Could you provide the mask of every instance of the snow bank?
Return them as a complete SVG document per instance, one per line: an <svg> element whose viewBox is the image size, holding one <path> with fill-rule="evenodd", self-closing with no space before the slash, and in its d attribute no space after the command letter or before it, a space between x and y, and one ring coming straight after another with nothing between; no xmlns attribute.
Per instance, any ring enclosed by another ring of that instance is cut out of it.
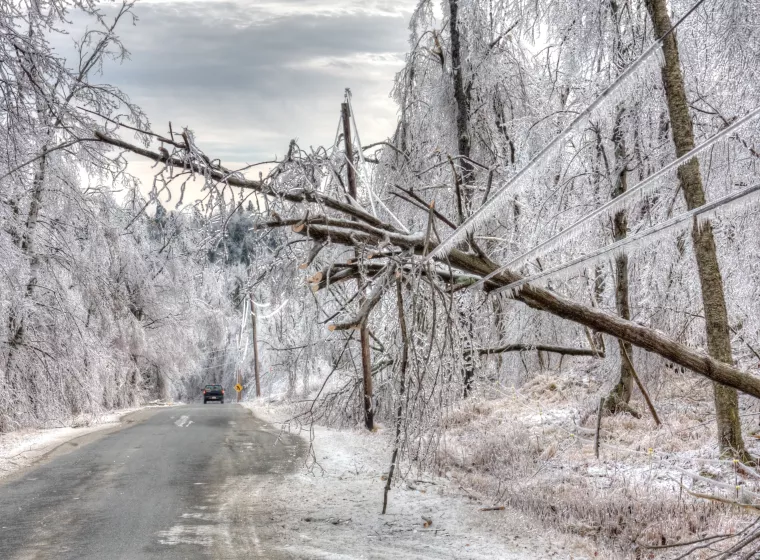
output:
<svg viewBox="0 0 760 560"><path fill-rule="evenodd" d="M481 502L444 478L412 474L394 485L389 495L388 514L381 515L383 493L391 452L386 434L332 429L313 425L301 434L310 444L309 459L292 473L274 477L263 485L254 477L245 486L248 496L241 498L239 489L229 496L231 501L245 500L247 514L259 518L266 512L271 523L255 527L259 540L274 548L270 552L297 558L478 559L531 560L539 558L574 558L612 557L591 544L547 530L524 516L510 510L480 511L493 504ZM289 416L286 406L260 403L242 403L259 417L277 427L282 426Z"/></svg>

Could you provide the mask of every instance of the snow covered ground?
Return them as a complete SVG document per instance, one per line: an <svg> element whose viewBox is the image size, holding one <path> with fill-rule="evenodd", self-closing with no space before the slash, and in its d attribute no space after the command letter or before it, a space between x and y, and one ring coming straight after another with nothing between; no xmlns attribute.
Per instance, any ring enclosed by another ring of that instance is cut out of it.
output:
<svg viewBox="0 0 760 560"><path fill-rule="evenodd" d="M32 465L65 445L74 448L80 444L73 440L97 432L118 427L124 418L128 415L148 407L159 406L171 406L182 403L166 403L159 401L155 401L144 406L117 410L101 416L95 417L82 418L72 426L46 429L30 429L20 430L0 435L0 480L24 468Z"/></svg>
<svg viewBox="0 0 760 560"><path fill-rule="evenodd" d="M479 495L498 496L499 502L566 534L580 535L597 542L605 542L614 548L614 555L600 554L601 558L674 558L687 551L683 548L655 550L652 546L687 542L717 534L734 534L756 520L755 510L721 504L720 499L760 505L760 471L718 457L710 383L695 377L651 384L662 427L656 427L639 395L630 402L644 415L639 420L626 413L602 418L599 457L595 457L594 447L597 395L606 393L599 381L589 380L582 369L558 374L550 372L538 374L518 388L493 388L491 396L472 399L448 415L438 463L451 477ZM760 456L757 422L757 403L752 399L742 399L742 421L748 449L755 456Z"/></svg>
<svg viewBox="0 0 760 560"><path fill-rule="evenodd" d="M314 426L311 437L308 430L302 434L307 441L312 440L315 463L308 468L302 464L291 474L284 474L262 481L260 477L252 476L250 482L243 481L227 496L231 509L254 519L267 518L269 522L255 527L255 537L273 558L368 559L501 559L508 560L612 558L612 554L585 540L556 533L510 510L480 511L493 504L481 502L447 479L414 475L392 487L387 515L381 515L384 481L391 455L386 434L366 432L360 429L349 431ZM258 403L243 403L258 416L278 428L289 417L287 408L281 405Z"/></svg>

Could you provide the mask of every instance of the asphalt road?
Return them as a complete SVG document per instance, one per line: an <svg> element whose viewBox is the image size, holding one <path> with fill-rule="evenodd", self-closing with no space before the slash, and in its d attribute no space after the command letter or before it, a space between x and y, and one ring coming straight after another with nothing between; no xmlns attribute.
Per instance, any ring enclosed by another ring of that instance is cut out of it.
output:
<svg viewBox="0 0 760 560"><path fill-rule="evenodd" d="M257 496L250 480L272 481L295 469L306 447L299 437L284 435L251 415L250 411L236 405L211 403L141 411L128 419L126 427L73 440L34 467L0 483L0 560L56 559L132 560L136 559L253 558L276 558L256 536L256 526L268 520L234 505L237 492ZM238 488L241 477L248 481L245 488Z"/></svg>

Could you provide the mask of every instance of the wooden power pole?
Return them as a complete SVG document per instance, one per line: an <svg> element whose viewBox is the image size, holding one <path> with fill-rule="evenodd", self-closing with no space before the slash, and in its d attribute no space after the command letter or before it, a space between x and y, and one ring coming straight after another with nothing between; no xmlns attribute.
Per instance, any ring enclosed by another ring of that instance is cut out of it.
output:
<svg viewBox="0 0 760 560"><path fill-rule="evenodd" d="M372 404L373 384L371 369L371 360L369 334L367 324L368 318L364 317L360 326L360 335L363 381L365 424L368 430L374 430L374 412ZM350 107L347 101L341 104L344 139L345 153L347 161L348 193L353 200L357 201L357 189L356 174L353 164L353 147L351 134ZM361 295L364 288L363 283L359 280L358 289ZM357 263L361 262L358 248L356 254ZM360 305L365 299L360 295Z"/></svg>
<svg viewBox="0 0 760 560"><path fill-rule="evenodd" d="M341 105L343 127L344 137L345 153L347 160L347 169L349 194L356 202L357 198L356 173L353 164L353 148L351 132L350 118L351 116L349 103L345 102Z"/></svg>

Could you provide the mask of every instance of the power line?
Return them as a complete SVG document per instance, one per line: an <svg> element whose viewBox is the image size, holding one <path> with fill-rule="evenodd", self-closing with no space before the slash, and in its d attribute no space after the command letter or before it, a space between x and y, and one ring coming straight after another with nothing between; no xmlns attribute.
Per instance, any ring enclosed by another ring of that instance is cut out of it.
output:
<svg viewBox="0 0 760 560"><path fill-rule="evenodd" d="M729 127L714 135L703 143L635 185L619 196L611 200L545 241L519 255L471 286L472 289L482 286L488 280L509 268L519 266L531 258L539 256L551 248L556 246L561 239L566 237L583 225L606 212L613 212L624 202L636 195L640 195L645 188L651 186L667 173L679 167L712 146L718 141L731 134L746 123L760 115L760 106L738 120Z"/></svg>
<svg viewBox="0 0 760 560"><path fill-rule="evenodd" d="M708 219L702 215L713 211L725 205L736 202L760 190L760 184L756 184L741 191L727 195L713 202L683 213L676 217L656 225L643 231L629 236L608 246L604 247L566 263L528 277L523 278L493 291L493 293L498 293L515 290L528 283L552 276L558 273L589 262L620 250L628 245L639 243L655 234L662 234L691 219L697 218Z"/></svg>
<svg viewBox="0 0 760 560"><path fill-rule="evenodd" d="M662 44L665 39L706 0L698 0L672 27L668 32L658 39L609 86L557 136L551 141L519 171L501 187L497 191L492 198L483 204L472 214L447 238L431 251L424 260L428 262L431 258L439 257L449 251L481 222L489 217L496 209L496 205L508 189L524 177L536 164L542 160L556 147L597 108L610 97L613 92L632 76L635 72Z"/></svg>

